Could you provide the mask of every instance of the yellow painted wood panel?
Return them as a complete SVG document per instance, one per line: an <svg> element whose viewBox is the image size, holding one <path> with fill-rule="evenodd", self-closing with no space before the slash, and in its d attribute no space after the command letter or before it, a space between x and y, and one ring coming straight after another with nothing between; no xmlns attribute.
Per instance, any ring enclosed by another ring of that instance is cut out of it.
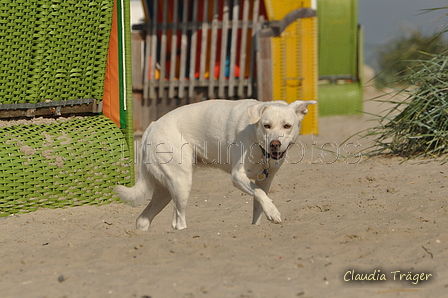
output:
<svg viewBox="0 0 448 298"><path fill-rule="evenodd" d="M314 17L312 18L299 19L286 28L280 37L274 37L271 42L272 54L273 100L283 100L290 103L296 100L317 100L317 19ZM311 0L300 1L294 0L265 0L266 7L268 14L269 20L280 20L293 10L301 8L311 7ZM314 105L309 107L309 113L302 123L301 134L318 134L318 122L317 107Z"/></svg>

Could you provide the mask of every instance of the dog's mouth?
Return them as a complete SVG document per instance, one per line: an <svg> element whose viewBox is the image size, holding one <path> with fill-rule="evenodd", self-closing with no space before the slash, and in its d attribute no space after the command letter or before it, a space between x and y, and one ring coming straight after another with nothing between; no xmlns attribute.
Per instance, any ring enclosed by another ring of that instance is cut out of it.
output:
<svg viewBox="0 0 448 298"><path fill-rule="evenodd" d="M260 147L265 158L271 158L275 160L278 160L283 158L286 152L286 150L282 152L278 151L268 152L261 146Z"/></svg>
<svg viewBox="0 0 448 298"><path fill-rule="evenodd" d="M282 151L284 152L271 152L270 154L272 158L272 159L277 160L282 159L280 158L284 158L283 157L286 152L287 151Z"/></svg>

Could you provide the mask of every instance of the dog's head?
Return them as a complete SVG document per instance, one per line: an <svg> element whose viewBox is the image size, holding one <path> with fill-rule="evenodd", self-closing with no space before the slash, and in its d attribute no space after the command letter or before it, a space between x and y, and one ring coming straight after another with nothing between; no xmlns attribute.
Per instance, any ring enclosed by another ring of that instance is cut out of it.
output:
<svg viewBox="0 0 448 298"><path fill-rule="evenodd" d="M267 153L275 160L282 159L290 145L295 142L299 134L300 122L308 112L308 104L317 104L317 101L302 101L298 100L288 105L288 104L282 101L266 102L262 102L249 106L247 110L249 117L249 124L256 126L256 136L260 146Z"/></svg>

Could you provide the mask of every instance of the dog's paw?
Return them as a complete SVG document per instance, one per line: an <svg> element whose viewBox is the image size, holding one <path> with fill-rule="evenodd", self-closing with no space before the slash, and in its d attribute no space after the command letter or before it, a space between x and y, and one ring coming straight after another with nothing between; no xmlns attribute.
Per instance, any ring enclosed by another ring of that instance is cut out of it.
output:
<svg viewBox="0 0 448 298"><path fill-rule="evenodd" d="M148 230L150 225L150 221L146 218L142 217L138 217L136 223L136 228L142 231L146 231Z"/></svg>
<svg viewBox="0 0 448 298"><path fill-rule="evenodd" d="M279 212L278 215L272 216L268 216L267 214L267 219L273 223L275 224L279 224L282 223L281 216Z"/></svg>
<svg viewBox="0 0 448 298"><path fill-rule="evenodd" d="M175 214L171 225L174 230L183 230L187 228L186 221L180 217Z"/></svg>
<svg viewBox="0 0 448 298"><path fill-rule="evenodd" d="M174 224L172 224L172 228L175 230L184 230L188 227L186 225Z"/></svg>
<svg viewBox="0 0 448 298"><path fill-rule="evenodd" d="M277 208L276 208L274 204L272 204L272 205L267 208L266 207L265 214L268 220L276 224L278 224L282 222L281 217L281 215Z"/></svg>

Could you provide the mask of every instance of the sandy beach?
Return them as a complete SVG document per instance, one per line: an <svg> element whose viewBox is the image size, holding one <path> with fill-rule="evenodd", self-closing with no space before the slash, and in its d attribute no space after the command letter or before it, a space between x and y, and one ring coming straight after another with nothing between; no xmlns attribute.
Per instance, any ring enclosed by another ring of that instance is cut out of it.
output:
<svg viewBox="0 0 448 298"><path fill-rule="evenodd" d="M366 116L333 116L320 119L320 134L316 136L302 136L298 138L302 145L292 148L289 158L275 178L270 195L282 214L283 224L273 224L264 219L261 226L251 225L252 199L233 187L228 175L217 170L198 168L187 212L188 230L175 231L170 228L172 209L171 204L157 216L148 232L135 230L135 220L143 207L116 203L102 206L85 206L32 212L0 219L0 298L29 297L118 297L122 298L201 297L308 297L444 297L448 291L448 237L446 232L448 211L448 167L437 161L413 160L400 164L403 160L399 158L381 157L367 158L356 152L369 145L369 140L356 137L345 145L339 146L348 136L375 124ZM365 111L378 112L383 108L372 102L365 102ZM367 89L366 98L373 98L379 91ZM335 155L320 151L322 147L340 153ZM358 281L366 277L371 281Z"/></svg>

